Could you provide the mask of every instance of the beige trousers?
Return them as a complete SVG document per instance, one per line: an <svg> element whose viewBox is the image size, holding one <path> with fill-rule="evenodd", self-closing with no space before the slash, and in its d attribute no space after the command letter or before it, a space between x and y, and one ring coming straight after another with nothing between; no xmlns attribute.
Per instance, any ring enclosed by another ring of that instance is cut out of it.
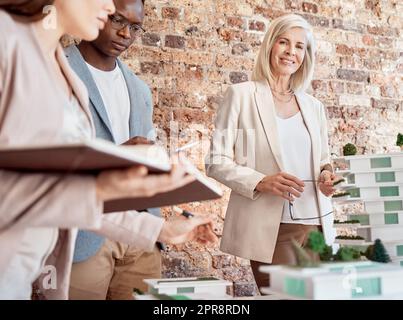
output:
<svg viewBox="0 0 403 320"><path fill-rule="evenodd" d="M117 242L106 239L103 245L97 254L85 261L73 264L72 269L69 294L69 299L74 300L129 300L133 299L133 289L138 289L144 292L147 290L147 285L143 283L143 279L161 277L161 254L156 245L153 252L148 252Z"/></svg>
<svg viewBox="0 0 403 320"><path fill-rule="evenodd" d="M268 273L262 273L258 270L260 266L266 265L297 264L296 258L294 252L292 248L292 244L291 240L292 238L298 242L302 246L304 245L307 239L308 234L312 231L318 231L318 226L314 225L292 224L288 224L282 223L281 222L276 245L274 252L272 263L270 264L252 260L250 261L253 274L254 274L255 281L260 291L260 287L266 287L270 286L270 278Z"/></svg>

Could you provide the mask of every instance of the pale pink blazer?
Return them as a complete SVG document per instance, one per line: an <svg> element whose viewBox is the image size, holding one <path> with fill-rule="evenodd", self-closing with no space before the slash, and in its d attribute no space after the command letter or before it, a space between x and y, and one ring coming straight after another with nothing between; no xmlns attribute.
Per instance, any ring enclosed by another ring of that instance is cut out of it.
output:
<svg viewBox="0 0 403 320"><path fill-rule="evenodd" d="M48 290L44 293L48 298L59 299L67 299L73 251L77 228L95 230L111 239L127 243L146 250L152 250L162 227L163 219L144 213L120 213L103 215L103 204L96 199L95 178L88 176L69 176L59 183L47 197L22 216L17 216L25 207L30 205L58 176L49 174L25 174L0 170L0 274L6 268L27 227L59 227L59 238L55 248L45 264L54 265L57 271L57 290ZM45 59L32 28L31 24L19 22L16 18L0 10L0 147L33 144L56 143L61 141L60 131L63 121L63 104L66 98ZM88 95L85 87L69 66L61 47L57 51L58 61L82 107L92 124L88 103Z"/></svg>

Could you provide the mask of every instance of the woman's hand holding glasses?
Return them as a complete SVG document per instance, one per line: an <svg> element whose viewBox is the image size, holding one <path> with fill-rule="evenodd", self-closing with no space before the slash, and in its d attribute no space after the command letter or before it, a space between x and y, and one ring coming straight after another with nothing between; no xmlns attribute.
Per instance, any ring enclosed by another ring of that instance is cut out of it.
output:
<svg viewBox="0 0 403 320"><path fill-rule="evenodd" d="M295 197L299 198L304 190L305 185L303 181L292 175L282 172L276 174L271 176L267 176L260 181L256 187L256 191L270 193L281 197L289 201L293 201Z"/></svg>
<svg viewBox="0 0 403 320"><path fill-rule="evenodd" d="M332 195L336 190L334 187L334 183L337 179L337 176L333 173L327 170L323 170L320 175L319 177L319 181L318 186L320 190L324 195L328 197Z"/></svg>

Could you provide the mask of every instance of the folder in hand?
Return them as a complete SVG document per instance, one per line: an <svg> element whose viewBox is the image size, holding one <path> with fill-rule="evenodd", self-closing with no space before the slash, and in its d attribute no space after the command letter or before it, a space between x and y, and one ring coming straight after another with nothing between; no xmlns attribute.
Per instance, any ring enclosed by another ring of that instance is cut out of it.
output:
<svg viewBox="0 0 403 320"><path fill-rule="evenodd" d="M110 142L99 139L94 139L87 141L72 144L16 146L14 147L0 148L0 170L9 170L42 173L66 173L95 174L99 171L113 169L122 169L137 165L147 166L150 174L168 173L171 168L169 157L165 149L157 145L148 145L118 146ZM178 189L146 198L127 198L104 202L104 213L119 211L134 210L172 205L189 202L215 199L222 196L222 191L218 186L207 178L191 164L186 162L186 171L195 177L195 181Z"/></svg>
<svg viewBox="0 0 403 320"><path fill-rule="evenodd" d="M171 167L169 161L169 157L163 148L157 145L147 145L119 146L105 140L96 139L75 143L47 145L16 146L4 148L0 148L0 169L52 173L58 172L63 173L67 172L72 173L95 173L103 170L127 168L131 166L140 165L146 166L150 172L155 173L169 172Z"/></svg>
<svg viewBox="0 0 403 320"><path fill-rule="evenodd" d="M177 204L199 201L216 199L222 197L222 191L220 187L205 176L187 160L183 160L185 163L185 169L187 173L195 177L196 180L184 186L174 190L157 194L151 197L131 198L120 199L109 201L104 203L104 213L110 212L125 211L129 208L137 210L148 208L167 206Z"/></svg>

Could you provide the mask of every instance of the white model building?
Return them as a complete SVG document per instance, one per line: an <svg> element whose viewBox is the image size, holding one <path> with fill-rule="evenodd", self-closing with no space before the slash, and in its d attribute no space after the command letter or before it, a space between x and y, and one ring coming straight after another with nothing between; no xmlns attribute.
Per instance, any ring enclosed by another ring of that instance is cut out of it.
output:
<svg viewBox="0 0 403 320"><path fill-rule="evenodd" d="M347 220L358 220L359 224L339 224L334 227L344 227L355 228L357 235L363 237L365 240L336 240L339 244L367 246L371 244L377 239L381 239L393 262L403 267L403 152L398 153L371 155L345 156L341 158L335 159L335 163L342 164L343 170L336 171L336 173L345 177L346 181L337 186L337 187L350 193L350 196L341 200L335 199L335 204L361 201L364 206L364 212L352 212L347 215Z"/></svg>
<svg viewBox="0 0 403 320"><path fill-rule="evenodd" d="M370 261L361 261L359 262L348 262L324 263L315 268L302 268L290 266L264 266L260 267L260 272L270 273L270 288L262 288L262 293L279 293L291 299L318 299L322 300L339 299L403 299L403 268L390 264L378 263Z"/></svg>
<svg viewBox="0 0 403 320"><path fill-rule="evenodd" d="M207 294L210 296L215 296L224 297L228 296L227 292L232 286L232 282L212 277L202 278L190 277L192 278L178 278L156 279L145 279L144 281L148 286L148 293L151 294L179 295L182 294Z"/></svg>
<svg viewBox="0 0 403 320"><path fill-rule="evenodd" d="M337 185L337 189L349 192L350 196L339 198L334 198L334 205L362 203L360 212L347 212L347 223L342 222L335 224L335 228L353 228L362 240L347 240L335 239L341 245L356 246L363 251L377 239L382 241L393 263L379 263L368 261L322 263L318 268L304 268L293 266L264 266L259 269L270 274L270 288L263 288L262 292L282 294L294 299L403 299L403 152L390 154L350 156L334 159L342 169L335 172L339 175L343 175L346 181Z"/></svg>

